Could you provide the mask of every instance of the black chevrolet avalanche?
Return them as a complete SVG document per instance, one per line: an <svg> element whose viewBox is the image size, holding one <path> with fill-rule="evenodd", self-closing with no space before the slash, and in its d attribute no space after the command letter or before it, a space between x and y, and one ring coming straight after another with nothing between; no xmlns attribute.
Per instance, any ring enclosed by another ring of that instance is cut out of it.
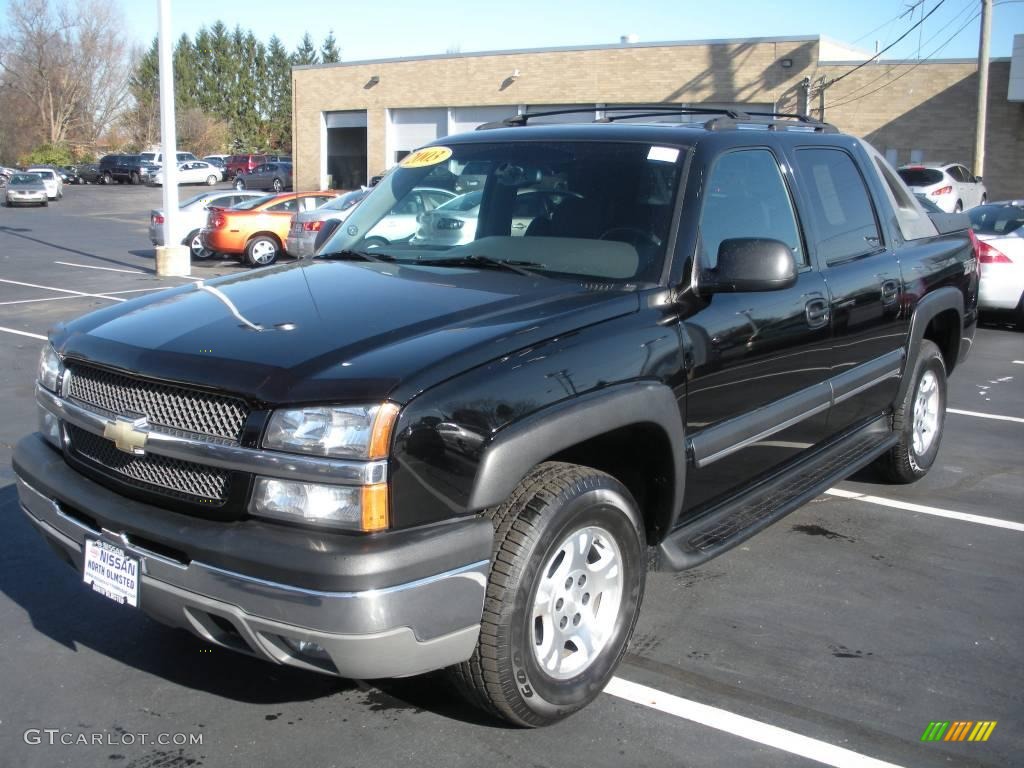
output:
<svg viewBox="0 0 1024 768"><path fill-rule="evenodd" d="M92 590L213 643L276 663L358 679L406 676L443 668L472 702L520 726L549 724L582 708L604 688L626 648L640 608L647 569L691 569L726 551L868 463L894 482L913 482L935 462L943 427L947 377L969 353L977 316L978 265L974 240L963 215L928 214L872 147L825 124L791 116L693 113L690 125L659 123L662 106L592 124L530 126L528 114L420 149L387 175L309 260L190 284L103 309L54 328L41 357L38 385L39 431L18 443L13 460L23 513ZM399 240L380 236L421 188L465 192L414 217Z"/></svg>

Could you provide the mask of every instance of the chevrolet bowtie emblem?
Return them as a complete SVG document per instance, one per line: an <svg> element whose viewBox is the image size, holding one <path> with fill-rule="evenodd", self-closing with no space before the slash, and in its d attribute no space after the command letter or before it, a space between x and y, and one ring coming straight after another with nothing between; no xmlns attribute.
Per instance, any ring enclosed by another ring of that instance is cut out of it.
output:
<svg viewBox="0 0 1024 768"><path fill-rule="evenodd" d="M128 416L117 416L115 421L105 422L103 436L113 441L117 449L133 455L143 455L148 435L148 426L146 417Z"/></svg>

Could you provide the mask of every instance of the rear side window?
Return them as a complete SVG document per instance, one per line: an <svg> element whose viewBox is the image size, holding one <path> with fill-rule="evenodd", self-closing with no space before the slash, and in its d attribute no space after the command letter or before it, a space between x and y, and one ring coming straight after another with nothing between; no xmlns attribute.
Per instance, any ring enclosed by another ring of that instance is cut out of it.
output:
<svg viewBox="0 0 1024 768"><path fill-rule="evenodd" d="M915 187L929 186L942 181L943 177L942 172L936 169L920 168L903 168L898 171L899 175L908 186Z"/></svg>
<svg viewBox="0 0 1024 768"><path fill-rule="evenodd" d="M716 266L719 248L723 240L734 238L763 238L779 240L789 246L798 265L806 264L791 200L776 159L770 151L763 149L753 149L727 153L717 160L707 182L700 224L700 261L705 268L712 269Z"/></svg>
<svg viewBox="0 0 1024 768"><path fill-rule="evenodd" d="M801 149L796 152L796 163L814 215L814 233L818 252L827 264L832 264L876 251L882 244L873 207L863 179L852 158L844 151L837 149Z"/></svg>

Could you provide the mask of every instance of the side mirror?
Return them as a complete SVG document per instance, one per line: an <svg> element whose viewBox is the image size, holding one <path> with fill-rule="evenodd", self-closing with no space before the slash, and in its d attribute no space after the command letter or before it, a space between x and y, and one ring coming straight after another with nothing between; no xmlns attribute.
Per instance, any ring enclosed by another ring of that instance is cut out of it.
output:
<svg viewBox="0 0 1024 768"><path fill-rule="evenodd" d="M774 239L752 238L734 238L723 240L720 244L716 269L704 271L700 290L709 293L732 292L756 292L780 290L788 288L795 284L797 279L797 270L792 251L785 243Z"/></svg>

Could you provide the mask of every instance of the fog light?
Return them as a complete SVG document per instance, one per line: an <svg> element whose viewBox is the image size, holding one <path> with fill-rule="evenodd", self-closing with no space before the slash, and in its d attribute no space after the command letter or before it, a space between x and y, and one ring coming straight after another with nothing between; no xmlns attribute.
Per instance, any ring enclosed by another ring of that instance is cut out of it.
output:
<svg viewBox="0 0 1024 768"><path fill-rule="evenodd" d="M57 417L41 406L38 406L38 422L39 430L46 440L58 449L62 449L60 423Z"/></svg>
<svg viewBox="0 0 1024 768"><path fill-rule="evenodd" d="M282 639L287 647L298 655L313 659L325 661L330 661L330 657L326 650L320 645L311 641L297 640L282 636Z"/></svg>

